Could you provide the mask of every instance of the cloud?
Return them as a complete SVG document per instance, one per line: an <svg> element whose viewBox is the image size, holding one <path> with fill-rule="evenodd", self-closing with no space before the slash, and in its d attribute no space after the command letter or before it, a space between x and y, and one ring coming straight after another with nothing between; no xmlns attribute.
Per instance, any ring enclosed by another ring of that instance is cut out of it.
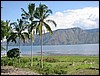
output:
<svg viewBox="0 0 100 76"><path fill-rule="evenodd" d="M99 26L99 7L84 7L86 8L71 10L66 10L62 12L57 12L51 16L50 15L48 19L52 19L53 20L57 23L57 27L55 28L52 24L51 27L53 30L59 29L63 29L75 27L79 27L83 29L87 29L98 28Z"/></svg>

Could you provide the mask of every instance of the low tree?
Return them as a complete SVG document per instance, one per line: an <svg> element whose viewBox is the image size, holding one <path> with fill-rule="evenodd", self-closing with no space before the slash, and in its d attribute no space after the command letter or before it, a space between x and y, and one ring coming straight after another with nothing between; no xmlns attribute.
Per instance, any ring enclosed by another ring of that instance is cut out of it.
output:
<svg viewBox="0 0 100 76"><path fill-rule="evenodd" d="M7 57L12 58L18 58L20 56L19 52L20 54L19 48L14 48L12 49L7 52Z"/></svg>
<svg viewBox="0 0 100 76"><path fill-rule="evenodd" d="M12 61L13 63L15 58L19 58L20 57L20 53L19 48L14 48L12 49L7 52L7 56L8 58L12 58L14 60Z"/></svg>

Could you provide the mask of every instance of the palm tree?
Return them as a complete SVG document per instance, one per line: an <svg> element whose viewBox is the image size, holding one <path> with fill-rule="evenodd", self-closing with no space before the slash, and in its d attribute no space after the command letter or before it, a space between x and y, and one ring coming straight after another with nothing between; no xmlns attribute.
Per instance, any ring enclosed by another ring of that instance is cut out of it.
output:
<svg viewBox="0 0 100 76"><path fill-rule="evenodd" d="M5 29L6 30L5 22L2 20L1 21L1 40L3 40L6 35Z"/></svg>
<svg viewBox="0 0 100 76"><path fill-rule="evenodd" d="M30 21L30 24L28 26L28 32L30 33L31 39L31 67L33 63L33 59L32 52L33 51L32 48L34 40L34 29L36 25L36 22L34 20L35 6L35 2L34 4L32 3L28 5L28 12L27 12L22 8L21 8L23 12L21 15L22 17L22 19Z"/></svg>
<svg viewBox="0 0 100 76"><path fill-rule="evenodd" d="M3 40L6 35L6 28L5 23L2 19L1 21L1 41L3 41ZM2 45L1 46L1 50L6 50Z"/></svg>
<svg viewBox="0 0 100 76"><path fill-rule="evenodd" d="M6 28L6 31L5 29L6 35L7 44L6 47L6 54L8 50L9 39L12 29L12 28L9 24L10 20L8 21L7 20L5 24Z"/></svg>
<svg viewBox="0 0 100 76"><path fill-rule="evenodd" d="M9 43L8 39L10 36L11 30L11 26L9 26L9 22L11 21L7 21L3 23L1 20L1 30L2 34L1 34L2 36L5 32L4 38L5 36L7 41L6 48L6 54L8 50L8 43ZM3 30L4 30L4 31L3 32Z"/></svg>
<svg viewBox="0 0 100 76"><path fill-rule="evenodd" d="M17 19L18 23L14 22L10 24L13 25L14 29L13 27L13 33L12 31L10 38L9 36L9 40L15 41L16 42L15 38L16 39L18 36L19 40L19 52L20 50L20 40L22 39L24 43L26 42L26 38L29 38L29 33L28 33L24 31L26 28L27 24L23 21L21 20L23 19L18 20L20 19ZM20 55L19 57L19 64L20 62Z"/></svg>
<svg viewBox="0 0 100 76"><path fill-rule="evenodd" d="M35 17L37 19L37 25L36 25L36 33L39 33L40 36L40 45L41 45L41 60L40 60L40 67L43 68L43 56L42 56L42 27L45 26L46 29L47 29L47 31L49 31L52 36L52 33L53 33L49 25L46 22L50 22L53 23L56 26L56 24L55 21L49 19L49 20L46 20L50 14L52 14L52 11L50 9L48 9L48 7L45 4L41 4L40 2L39 7L37 7L35 12ZM46 20L46 21L45 20Z"/></svg>

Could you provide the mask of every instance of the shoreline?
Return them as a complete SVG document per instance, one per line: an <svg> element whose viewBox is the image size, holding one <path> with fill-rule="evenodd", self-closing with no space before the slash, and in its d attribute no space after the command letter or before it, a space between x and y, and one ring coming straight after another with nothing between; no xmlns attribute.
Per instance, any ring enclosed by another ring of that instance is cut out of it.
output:
<svg viewBox="0 0 100 76"><path fill-rule="evenodd" d="M42 55L45 56L99 56L99 54L68 54L64 53L66 54L62 53L58 53L54 52L55 53L51 52L42 52ZM33 56L41 56L41 53L39 52L34 52L32 55ZM31 53L29 54L30 53L26 54L20 54L20 56L31 56ZM5 57L6 55L6 53L5 52L1 52L1 57Z"/></svg>
<svg viewBox="0 0 100 76"><path fill-rule="evenodd" d="M99 54L92 55L90 54L43 54L43 56L99 56ZM21 54L21 56L30 56L32 55L30 54ZM33 54L32 56L41 56L41 54Z"/></svg>

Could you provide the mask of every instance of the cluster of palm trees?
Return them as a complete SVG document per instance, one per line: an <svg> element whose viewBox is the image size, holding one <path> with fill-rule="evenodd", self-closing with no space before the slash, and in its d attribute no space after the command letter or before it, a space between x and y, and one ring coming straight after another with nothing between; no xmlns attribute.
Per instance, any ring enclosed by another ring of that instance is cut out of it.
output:
<svg viewBox="0 0 100 76"><path fill-rule="evenodd" d="M45 4L41 4L41 2L38 7L35 7L35 3L30 3L28 6L28 12L26 11L22 8L21 9L23 13L21 15L22 18L21 19L17 19L18 23L16 22L10 23L10 24L9 28L10 27L9 31L7 30L8 32L6 33L9 33L8 36L6 34L7 43L7 47L10 40L11 41L15 41L16 44L16 39L18 36L19 40L19 51L20 49L20 40L22 39L24 43L25 41L26 43L27 39L31 39L31 67L32 65L33 60L32 55L32 48L34 40L34 35L35 33L40 35L40 38L41 52L40 67L43 68L43 62L42 47L42 41L43 27L44 27L50 32L51 36L53 32L52 31L50 27L47 23L47 22L51 22L52 23L56 26L56 25L55 21L51 20L47 20L48 16L53 13L52 12L49 8L48 10L48 8ZM8 26L9 22L9 20L7 23ZM27 30L27 32L24 31ZM20 63L20 58L19 61Z"/></svg>

